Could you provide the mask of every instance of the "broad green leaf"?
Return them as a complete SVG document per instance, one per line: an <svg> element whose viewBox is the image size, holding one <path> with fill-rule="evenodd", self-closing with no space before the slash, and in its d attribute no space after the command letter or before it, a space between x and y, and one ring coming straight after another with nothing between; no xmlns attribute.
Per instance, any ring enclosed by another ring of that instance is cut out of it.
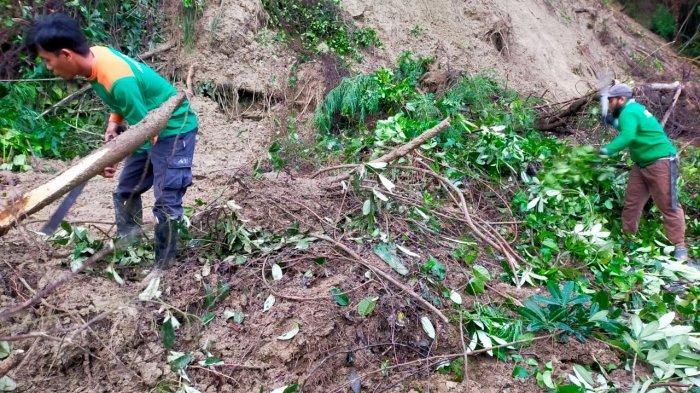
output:
<svg viewBox="0 0 700 393"><path fill-rule="evenodd" d="M357 306L357 310L360 315L364 317L368 316L372 313L376 306L377 301L380 297L372 296L368 296L361 300Z"/></svg>
<svg viewBox="0 0 700 393"><path fill-rule="evenodd" d="M429 273L440 281L444 281L446 277L446 273L445 266L441 263L435 258L431 256L426 262L422 265L421 270L427 273Z"/></svg>
<svg viewBox="0 0 700 393"><path fill-rule="evenodd" d="M13 379L6 375L1 378L0 379L0 391L13 391L17 388L17 384L16 383Z"/></svg>
<svg viewBox="0 0 700 393"><path fill-rule="evenodd" d="M389 198L385 195L379 191L373 188L372 191L375 196L382 201L385 202L389 201Z"/></svg>
<svg viewBox="0 0 700 393"><path fill-rule="evenodd" d="M513 371L512 376L513 378L520 379L527 379L529 376L527 369L521 366L516 366Z"/></svg>
<svg viewBox="0 0 700 393"><path fill-rule="evenodd" d="M552 379L551 371L547 370L542 373L542 381L546 387L550 388L551 389L555 389L556 387Z"/></svg>
<svg viewBox="0 0 700 393"><path fill-rule="evenodd" d="M344 307L349 305L349 298L347 294L345 293L340 289L336 287L331 287L330 292L337 305Z"/></svg>
<svg viewBox="0 0 700 393"><path fill-rule="evenodd" d="M156 277L151 279L148 285L144 291L139 294L139 300L144 301L148 301L152 299L160 297L161 293L158 289L160 281L160 277Z"/></svg>
<svg viewBox="0 0 700 393"><path fill-rule="evenodd" d="M546 238L546 239L542 241L542 245L551 249L558 251L559 249L557 242L553 239L549 238Z"/></svg>
<svg viewBox="0 0 700 393"><path fill-rule="evenodd" d="M477 330L476 333L482 345L485 349L493 347L493 344L491 339L487 333L481 330ZM491 356L493 356L493 351L492 349L488 349L487 353Z"/></svg>
<svg viewBox="0 0 700 393"><path fill-rule="evenodd" d="M363 204L362 212L365 216L370 214L372 209L371 202L370 198L369 200L368 198Z"/></svg>
<svg viewBox="0 0 700 393"><path fill-rule="evenodd" d="M472 268L472 274L477 277L478 277L483 280L487 281L491 279L491 277L489 271L484 267L480 265L474 265Z"/></svg>
<svg viewBox="0 0 700 393"><path fill-rule="evenodd" d="M379 174L378 176L383 186L390 192L392 192L395 187L394 183L392 182L382 174Z"/></svg>
<svg viewBox="0 0 700 393"><path fill-rule="evenodd" d="M388 163L384 162L370 162L366 164L375 169L382 169L386 167Z"/></svg>
<svg viewBox="0 0 700 393"><path fill-rule="evenodd" d="M3 359L9 356L11 352L11 346L9 342L5 341L0 341L0 359Z"/></svg>
<svg viewBox="0 0 700 393"><path fill-rule="evenodd" d="M222 359L218 357L214 356L209 356L204 360L199 362L200 365L205 366L210 366L223 365L224 363Z"/></svg>
<svg viewBox="0 0 700 393"><path fill-rule="evenodd" d="M670 312L660 317L658 321L660 329L667 328L665 327L669 326L675 317L675 312Z"/></svg>
<svg viewBox="0 0 700 393"><path fill-rule="evenodd" d="M105 273L116 282L120 285L124 285L124 281L122 278L114 268L114 267L115 266L111 265L105 269Z"/></svg>
<svg viewBox="0 0 700 393"><path fill-rule="evenodd" d="M296 322L294 322L293 325L292 329L281 335L277 337L278 340L285 341L290 340L295 337L298 333L300 329L300 325Z"/></svg>
<svg viewBox="0 0 700 393"><path fill-rule="evenodd" d="M396 245L397 249L409 256L414 257L420 258L420 255L415 253L404 247L400 245Z"/></svg>
<svg viewBox="0 0 700 393"><path fill-rule="evenodd" d="M580 381L585 383L587 388L593 388L594 383L592 373L584 367L574 363L573 368L574 372Z"/></svg>
<svg viewBox="0 0 700 393"><path fill-rule="evenodd" d="M455 304L460 305L462 304L462 298L460 294L454 290L451 290L450 293L450 298Z"/></svg>
<svg viewBox="0 0 700 393"><path fill-rule="evenodd" d="M435 337L436 333L433 325L429 318L426 316L422 316L420 320L422 327L425 332L431 339L435 339Z"/></svg>
<svg viewBox="0 0 700 393"><path fill-rule="evenodd" d="M379 243L374 247L373 251L384 261L393 269L398 273L402 275L408 275L409 271L399 258L396 253L396 246L392 243Z"/></svg>
<svg viewBox="0 0 700 393"><path fill-rule="evenodd" d="M527 210L530 210L536 206L540 200L540 197L536 197L530 201L527 205Z"/></svg>
<svg viewBox="0 0 700 393"><path fill-rule="evenodd" d="M227 321L232 318L234 322L238 324L242 324L244 320L245 316L242 312L238 311L225 310L223 315L225 320Z"/></svg>
<svg viewBox="0 0 700 393"><path fill-rule="evenodd" d="M283 275L283 273L281 267L277 264L276 263L272 265L271 272L273 279L277 281L282 279Z"/></svg>
<svg viewBox="0 0 700 393"><path fill-rule="evenodd" d="M171 367L171 370L175 372L186 369L189 364L193 358L191 353L184 353L175 351L171 351L169 356L168 356L167 360Z"/></svg>
<svg viewBox="0 0 700 393"><path fill-rule="evenodd" d="M579 386L577 386L572 384L568 384L566 385L561 385L557 386L557 388L556 392L559 393L585 393L585 390Z"/></svg>
<svg viewBox="0 0 700 393"><path fill-rule="evenodd" d="M202 324L206 326L208 324L215 319L216 315L217 314L213 311L207 311L202 317Z"/></svg>
<svg viewBox="0 0 700 393"><path fill-rule="evenodd" d="M270 310L272 306L273 306L275 302L275 298L274 295L270 294L266 299L263 306L263 312Z"/></svg>

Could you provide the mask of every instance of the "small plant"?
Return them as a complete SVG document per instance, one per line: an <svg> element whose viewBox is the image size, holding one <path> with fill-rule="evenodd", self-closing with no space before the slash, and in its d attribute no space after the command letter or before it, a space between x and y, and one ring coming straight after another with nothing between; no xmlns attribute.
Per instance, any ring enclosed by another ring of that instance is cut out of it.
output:
<svg viewBox="0 0 700 393"><path fill-rule="evenodd" d="M593 329L603 323L609 328L616 330L621 330L620 324L607 319L608 310L600 310L599 304L595 303L589 307L584 306L592 299L587 295L577 295L574 290L575 282L565 282L561 289L552 281L547 281L547 287L551 297L536 295L526 300L523 307L518 307L517 312L525 318L529 323L527 327L531 332L561 330L582 342L590 335Z"/></svg>
<svg viewBox="0 0 700 393"><path fill-rule="evenodd" d="M668 40L672 39L676 33L677 27L677 23L674 17L669 8L662 4L659 4L652 18L652 30L659 34L661 36Z"/></svg>
<svg viewBox="0 0 700 393"><path fill-rule="evenodd" d="M314 0L310 1L294 0L285 1L277 0L263 0L263 6L268 13L273 26L284 29L290 36L300 41L303 48L306 52L316 54L331 51L342 57L349 57L355 60L361 60L361 50L368 47L381 45L376 33L372 28L358 28L342 17L338 0Z"/></svg>

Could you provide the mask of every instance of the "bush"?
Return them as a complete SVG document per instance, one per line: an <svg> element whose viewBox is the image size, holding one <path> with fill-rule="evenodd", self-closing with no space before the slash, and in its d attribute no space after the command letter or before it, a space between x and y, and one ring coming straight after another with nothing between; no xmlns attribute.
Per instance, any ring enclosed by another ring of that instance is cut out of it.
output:
<svg viewBox="0 0 700 393"><path fill-rule="evenodd" d="M674 36L676 32L677 28L677 23L673 15L669 9L663 5L659 5L652 18L652 30L661 36L670 41Z"/></svg>

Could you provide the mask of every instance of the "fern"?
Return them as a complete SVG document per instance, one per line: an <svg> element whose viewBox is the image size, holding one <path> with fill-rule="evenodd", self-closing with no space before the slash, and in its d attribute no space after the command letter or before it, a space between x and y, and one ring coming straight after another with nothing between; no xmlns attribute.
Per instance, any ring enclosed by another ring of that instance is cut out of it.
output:
<svg viewBox="0 0 700 393"><path fill-rule="evenodd" d="M353 126L364 123L367 116L383 112L391 115L401 110L406 103L419 96L416 89L419 80L432 60L427 57L420 57L415 60L409 52L405 52L399 59L396 70L380 69L371 74L362 74L343 79L341 83L327 94L323 102L317 107L315 115L315 122L322 134L328 134L341 120ZM423 105L422 109L431 112L435 111Z"/></svg>
<svg viewBox="0 0 700 393"><path fill-rule="evenodd" d="M317 107L315 117L316 123L322 133L329 133L333 125L333 121L336 116L341 116L349 120L355 118L355 122L363 122L367 115L377 113L380 109L380 98L378 94L379 86L376 79L371 75L361 74L351 78L346 78L336 87L329 92L325 98L322 104Z"/></svg>

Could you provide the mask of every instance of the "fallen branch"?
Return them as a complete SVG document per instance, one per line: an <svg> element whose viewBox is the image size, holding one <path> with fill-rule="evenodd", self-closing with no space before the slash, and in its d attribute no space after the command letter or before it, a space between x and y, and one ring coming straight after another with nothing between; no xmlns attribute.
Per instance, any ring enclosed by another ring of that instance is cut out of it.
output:
<svg viewBox="0 0 700 393"><path fill-rule="evenodd" d="M465 341L464 336L463 314L464 313L460 312L460 338L463 351L463 357L464 361L463 368L463 378L462 385L468 386L469 377L468 374L468 367L469 353L468 348Z"/></svg>
<svg viewBox="0 0 700 393"><path fill-rule="evenodd" d="M369 163L388 163L396 159L404 156L424 143L429 139L437 135L450 125L450 117L444 119L435 126L416 137L407 143L398 147L378 158ZM327 184L334 184L349 179L352 171L326 179Z"/></svg>
<svg viewBox="0 0 700 393"><path fill-rule="evenodd" d="M333 244L337 248L343 251L365 267L393 284L409 295L418 302L438 316L445 324L449 323L449 320L440 310L417 294L411 289L391 276L391 275L379 268L374 266L367 262L359 255L351 249L335 239L319 233L316 233L312 235L315 237Z"/></svg>
<svg viewBox="0 0 700 393"><path fill-rule="evenodd" d="M187 96L189 101L194 95L194 91L192 86L192 80L194 75L195 67L193 63L189 68L186 79L186 90Z"/></svg>
<svg viewBox="0 0 700 393"><path fill-rule="evenodd" d="M567 118L575 115L598 94L597 91L590 91L590 92L573 101L566 107L553 113L547 113L540 116L535 122L534 127L541 131L550 131L565 125L567 122Z"/></svg>
<svg viewBox="0 0 700 393"><path fill-rule="evenodd" d="M433 177L450 189L457 195L458 200L450 193L453 200L459 207L463 214L467 224L475 235L485 242L501 252L504 257L513 271L514 275L517 273L518 265L518 261L525 263L527 262L516 252L512 248L508 243L489 226L476 224L472 219L467 207L465 198L463 193L446 178L431 170L407 166L395 166L400 169L417 171L427 174Z"/></svg>
<svg viewBox="0 0 700 393"><path fill-rule="evenodd" d="M676 90L671 104L664 115L662 120L661 123L662 127L664 127L674 109L676 105L682 90L683 85L679 84Z"/></svg>
<svg viewBox="0 0 700 393"><path fill-rule="evenodd" d="M0 212L0 236L4 235L9 229L20 221L56 200L75 187L102 172L105 167L115 164L134 151L145 141L157 135L166 125L172 113L180 104L184 98L184 93L178 93L156 109L148 113L144 119L114 139L106 143L102 147L59 175L48 182L24 194L16 200L8 202L7 206Z"/></svg>
<svg viewBox="0 0 700 393"><path fill-rule="evenodd" d="M73 278L79 273L90 267L110 254L114 248L113 244L109 241L102 249L98 251L85 261L83 262L82 266L74 271L67 273L58 279L46 285L31 298L22 303L13 306L9 306L1 310L0 311L0 321L4 321L13 315L20 311L33 306L67 282Z"/></svg>

